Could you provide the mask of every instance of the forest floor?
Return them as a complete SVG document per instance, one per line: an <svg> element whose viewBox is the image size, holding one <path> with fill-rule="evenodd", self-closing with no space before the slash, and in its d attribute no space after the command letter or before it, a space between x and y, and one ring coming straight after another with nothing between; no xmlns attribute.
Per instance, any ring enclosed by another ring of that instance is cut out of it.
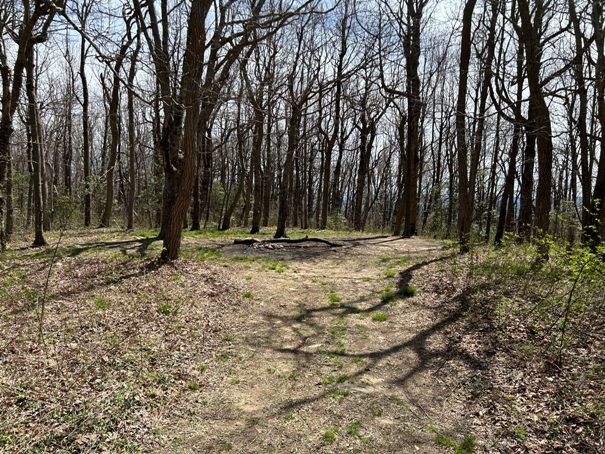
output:
<svg viewBox="0 0 605 454"><path fill-rule="evenodd" d="M373 237L333 232L293 232L331 239L338 247L317 243L234 245L246 232L185 234L181 260L160 267L157 261L161 245L150 233L98 230L49 235L50 247L30 249L26 239L15 241L0 265L0 452L276 452L440 453L549 451L543 432L527 429L547 406L542 404L550 377L534 380L530 374L508 369L505 361L488 372L487 361L499 347L484 342L489 328L468 316L470 285L464 264L441 242L417 238ZM512 391L511 381L523 385L517 397ZM495 382L510 393L489 389ZM518 408L533 408L532 412L519 413ZM577 424L569 434L577 438Z"/></svg>
<svg viewBox="0 0 605 454"><path fill-rule="evenodd" d="M210 452L220 447L238 452L443 452L443 447L435 443L436 433L457 444L472 433L460 393L450 375L447 327L457 319L442 304L447 284L430 273L443 257L443 245L437 242L389 237L368 239L356 238L332 239L343 247L332 247L319 243L259 246L224 245L221 252L233 274L242 277L241 289L244 300L238 309L238 318L228 328L228 358L215 368L224 378L206 395L207 405L198 408L195 417L180 421L169 430L175 452Z"/></svg>

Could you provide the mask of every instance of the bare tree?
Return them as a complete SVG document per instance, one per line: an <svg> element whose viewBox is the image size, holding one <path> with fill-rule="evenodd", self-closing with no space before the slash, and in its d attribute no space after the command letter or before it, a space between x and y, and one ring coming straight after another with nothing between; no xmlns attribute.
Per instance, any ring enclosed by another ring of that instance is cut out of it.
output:
<svg viewBox="0 0 605 454"><path fill-rule="evenodd" d="M126 28L126 33L122 40L120 47L116 55L112 70L112 80L111 91L107 93L109 104L108 112L110 132L109 156L105 173L106 181L106 194L104 208L100 223L100 227L109 227L111 222L114 198L115 170L120 139L120 100L121 72L124 61L127 56L127 52L136 36L132 31L134 16L123 16Z"/></svg>
<svg viewBox="0 0 605 454"><path fill-rule="evenodd" d="M56 8L60 6L59 2L53 3L40 0L31 1L23 0L23 11L10 10L7 4L0 12L4 16L0 22L0 34L2 38L2 44L0 48L0 73L2 77L2 116L0 120L0 251L4 251L6 247L5 225L4 218L5 194L7 182L7 166L11 158L10 147L10 141L13 130L13 120L23 85L23 75L28 55L36 44L43 42L47 39L47 33L56 13ZM17 53L12 69L9 65L5 40L7 35L13 39L17 47Z"/></svg>

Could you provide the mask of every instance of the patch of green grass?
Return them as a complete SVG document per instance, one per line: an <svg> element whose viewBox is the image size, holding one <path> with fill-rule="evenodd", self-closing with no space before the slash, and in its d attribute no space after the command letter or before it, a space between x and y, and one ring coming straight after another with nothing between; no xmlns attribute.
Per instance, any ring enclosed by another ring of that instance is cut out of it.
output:
<svg viewBox="0 0 605 454"><path fill-rule="evenodd" d="M521 440L525 440L527 436L527 431L525 428L521 427L515 427L514 429L513 427L513 432L517 438L518 438Z"/></svg>
<svg viewBox="0 0 605 454"><path fill-rule="evenodd" d="M231 261L236 262L245 262L243 263L250 262L258 262L262 260L263 260L263 258L258 256L234 256L230 258Z"/></svg>
<svg viewBox="0 0 605 454"><path fill-rule="evenodd" d="M97 309L101 309L102 310L107 309L107 308L109 304L109 300L104 297L100 296L96 297L94 301L94 305Z"/></svg>
<svg viewBox="0 0 605 454"><path fill-rule="evenodd" d="M324 444L329 444L333 443L336 439L336 437L338 429L334 427L331 427L323 431L322 438L323 445Z"/></svg>
<svg viewBox="0 0 605 454"><path fill-rule="evenodd" d="M476 445L476 438L470 435L464 436L463 440L459 443L455 440L442 434L436 428L432 426L428 426L429 430L435 433L435 437L434 440L436 444L449 448L453 450L455 454L469 454L475 451Z"/></svg>
<svg viewBox="0 0 605 454"><path fill-rule="evenodd" d="M391 278L395 277L396 274L395 271L391 270L388 270L384 272L385 277L387 278Z"/></svg>
<svg viewBox="0 0 605 454"><path fill-rule="evenodd" d="M328 297L330 304L331 305L335 305L343 300L343 298L336 293L334 292L336 291L332 290L329 295Z"/></svg>
<svg viewBox="0 0 605 454"><path fill-rule="evenodd" d="M372 313L371 319L375 321L381 321L379 322L386 321L389 317L389 315L384 313L374 313L373 315Z"/></svg>
<svg viewBox="0 0 605 454"><path fill-rule="evenodd" d="M413 286L404 286L400 288L399 288L397 292L397 295L401 297L411 297L415 296L417 292L417 288Z"/></svg>
<svg viewBox="0 0 605 454"><path fill-rule="evenodd" d="M391 286L387 286L380 294L380 299L382 303L387 303L394 306L395 300L403 298L407 298L415 296L417 290L416 287L410 286L405 286L400 288L394 293Z"/></svg>
<svg viewBox="0 0 605 454"><path fill-rule="evenodd" d="M15 284L20 282L23 278L24 277L24 273L19 270L11 270L9 273L8 277L2 281L0 285L3 287L9 287ZM4 271L4 267L3 269L0 269L0 271ZM0 266L2 266L1 262Z"/></svg>
<svg viewBox="0 0 605 454"><path fill-rule="evenodd" d="M388 286L381 292L380 297L380 301L383 303L389 303L393 302L396 298L396 294L392 291L392 286Z"/></svg>
<svg viewBox="0 0 605 454"><path fill-rule="evenodd" d="M251 292L250 291L247 291L243 292L242 296L245 298L252 298L253 296Z"/></svg>
<svg viewBox="0 0 605 454"><path fill-rule="evenodd" d="M328 333L334 336L344 336L347 332L347 326L337 325L336 326L332 326L327 329Z"/></svg>
<svg viewBox="0 0 605 454"><path fill-rule="evenodd" d="M8 447L15 444L17 440L17 438L15 435L2 432L1 434L0 432L0 447Z"/></svg>
<svg viewBox="0 0 605 454"><path fill-rule="evenodd" d="M256 417L252 416L254 417L249 417L247 420L247 425L251 427L254 426L256 426L260 424L261 420L259 417Z"/></svg>
<svg viewBox="0 0 605 454"><path fill-rule="evenodd" d="M225 334L223 337L223 341L224 340L227 342L231 343L235 342L236 339L235 336L229 334Z"/></svg>
<svg viewBox="0 0 605 454"><path fill-rule="evenodd" d="M325 378L322 380L322 384L325 385L339 383L344 383L350 381L350 376L346 375L340 375L338 376L329 376Z"/></svg>
<svg viewBox="0 0 605 454"><path fill-rule="evenodd" d="M175 306L167 302L161 302L157 307L157 312L163 315L169 315L173 314L176 310Z"/></svg>
<svg viewBox="0 0 605 454"><path fill-rule="evenodd" d="M215 356L215 360L218 361L225 362L223 361L228 361L232 356L231 354L227 353L223 354L218 354Z"/></svg>
<svg viewBox="0 0 605 454"><path fill-rule="evenodd" d="M338 404L339 403L343 400L344 397L346 397L350 396L350 391L348 390L339 389L335 389L326 393L326 397L336 400Z"/></svg>
<svg viewBox="0 0 605 454"><path fill-rule="evenodd" d="M246 238L250 237L249 228L241 228L235 227L228 230L220 230L211 228L192 231L184 231L183 234L184 237L188 237L210 239L233 238L233 237L242 238ZM271 235L271 231L266 231L257 233L256 236L266 237Z"/></svg>
<svg viewBox="0 0 605 454"><path fill-rule="evenodd" d="M291 380L295 380L298 379L299 375L296 371L293 371L288 374L287 379Z"/></svg>
<svg viewBox="0 0 605 454"><path fill-rule="evenodd" d="M354 356L352 359L352 361L356 364L360 365L364 365L366 361L365 360L364 358L358 356Z"/></svg>
<svg viewBox="0 0 605 454"><path fill-rule="evenodd" d="M158 234L158 230L136 230L133 232L134 236L146 238L156 238Z"/></svg>
<svg viewBox="0 0 605 454"><path fill-rule="evenodd" d="M200 389L200 384L196 382L188 382L187 385L188 389L192 391L196 391Z"/></svg>
<svg viewBox="0 0 605 454"><path fill-rule="evenodd" d="M217 451L220 452L226 452L231 451L233 450L233 446L231 443L227 442L220 442L216 447Z"/></svg>
<svg viewBox="0 0 605 454"><path fill-rule="evenodd" d="M360 430L362 426L360 422L356 421L351 423L347 425L346 429L346 433L349 435L361 437Z"/></svg>
<svg viewBox="0 0 605 454"><path fill-rule="evenodd" d="M189 258L197 260L202 262L209 261L213 261L217 260L223 256L217 249L201 246L199 246L193 249L184 249L181 255L185 258Z"/></svg>
<svg viewBox="0 0 605 454"><path fill-rule="evenodd" d="M197 368L197 370L201 373L205 372L207 370L207 366L203 364L200 364Z"/></svg>
<svg viewBox="0 0 605 454"><path fill-rule="evenodd" d="M333 366L339 369L341 369L345 366L341 358L336 355L332 353L325 354L327 358Z"/></svg>
<svg viewBox="0 0 605 454"><path fill-rule="evenodd" d="M291 421L295 419L295 417L292 413L288 413L284 415L283 414L283 418L287 421Z"/></svg>
<svg viewBox="0 0 605 454"><path fill-rule="evenodd" d="M407 405L404 399L399 396L395 394L389 396L389 399L393 401L394 403L403 408L407 408Z"/></svg>
<svg viewBox="0 0 605 454"><path fill-rule="evenodd" d="M278 273L282 273L286 271L289 267L288 265L282 262L273 261L268 264L269 265L265 265L260 269L263 270L270 270L274 271Z"/></svg>

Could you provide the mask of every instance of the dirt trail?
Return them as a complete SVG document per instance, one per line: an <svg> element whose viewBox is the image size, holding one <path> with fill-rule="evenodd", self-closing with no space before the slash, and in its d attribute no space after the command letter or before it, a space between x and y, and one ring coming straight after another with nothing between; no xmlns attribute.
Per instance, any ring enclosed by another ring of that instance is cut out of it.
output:
<svg viewBox="0 0 605 454"><path fill-rule="evenodd" d="M166 433L174 452L329 452L426 453L451 451L434 442L437 432L459 442L469 430L459 393L447 375L449 350L445 333L455 317L439 308L446 292L439 292L440 282L435 282L426 267L438 266L443 252L440 243L417 239L389 238L346 241L340 249L313 243L272 248L227 245L222 248L222 263L242 278L243 301L224 346L206 372L211 385L201 390L204 405L196 406L189 416L168 429ZM403 295L409 287L417 288L415 296Z"/></svg>

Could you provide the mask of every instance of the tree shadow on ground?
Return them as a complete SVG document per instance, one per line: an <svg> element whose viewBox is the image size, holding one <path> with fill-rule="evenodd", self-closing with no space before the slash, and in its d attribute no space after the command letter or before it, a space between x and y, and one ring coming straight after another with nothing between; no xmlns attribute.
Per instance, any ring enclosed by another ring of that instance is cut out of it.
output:
<svg viewBox="0 0 605 454"><path fill-rule="evenodd" d="M149 246L160 239L153 237L151 238L144 238L120 241L94 241L75 246L71 245L50 245L42 249L35 248L35 252L24 255L23 259L49 259L55 257L59 258L70 257L76 257L84 253L102 250L118 250L125 256L132 255L133 251L139 258L147 257ZM19 251L31 251L32 247L28 246L15 250Z"/></svg>
<svg viewBox="0 0 605 454"><path fill-rule="evenodd" d="M374 312L388 304L388 301L382 301L362 310L355 306L358 302L367 300L367 297L362 297L348 304L338 306L325 306L309 309L298 317L271 315L264 315L269 326L285 326L297 335L298 341L294 347L266 347L277 353L293 355L297 358L296 363L303 369L312 361L318 361L320 357L328 355L337 358L347 358L351 359L364 358L365 365L347 377L351 379L361 379L378 368L380 362L406 350L412 351L416 359L404 374L391 381L392 385L403 386L419 374L432 369L438 371L444 363L453 359L459 360L472 370L484 369L485 365L479 360L467 354L452 350L450 341L440 349L430 345L437 336L445 334L446 329L463 317L469 308L468 301L469 289L466 288L453 296L448 305L454 309L409 339L386 348L375 349L370 351L350 351L346 352L341 349L318 349L314 351L308 351L308 342L325 332L325 328L313 314L330 313L335 317L341 317L354 313ZM286 413L329 396L330 388L314 395L293 400L278 409L275 414ZM415 272L431 264L446 260L450 257L441 257L421 262L409 267L400 273L399 288L407 287L413 277ZM314 334L302 334L311 332Z"/></svg>
<svg viewBox="0 0 605 454"><path fill-rule="evenodd" d="M25 254L19 258L23 260L38 259L42 260L37 267L33 267L30 272L40 272L44 273L51 272L55 262L58 262L63 259L77 257L85 253L104 250L111 251L119 251L123 257L134 257L143 259L147 257L148 250L151 244L159 240L156 238L144 238L122 241L95 241L76 246L49 246L30 254ZM79 277L81 284L77 286L70 286L66 289L56 289L50 288L45 295L45 299L55 299L72 298L76 296L98 288L98 289L139 277L157 269L163 264L157 260L147 259L140 263L136 262L126 262L110 273L108 268L106 273L99 273L99 268L87 269L85 265L80 271ZM26 304L13 307L6 313L10 315L16 315L34 310L37 304L27 302ZM30 247L18 249L28 251Z"/></svg>

